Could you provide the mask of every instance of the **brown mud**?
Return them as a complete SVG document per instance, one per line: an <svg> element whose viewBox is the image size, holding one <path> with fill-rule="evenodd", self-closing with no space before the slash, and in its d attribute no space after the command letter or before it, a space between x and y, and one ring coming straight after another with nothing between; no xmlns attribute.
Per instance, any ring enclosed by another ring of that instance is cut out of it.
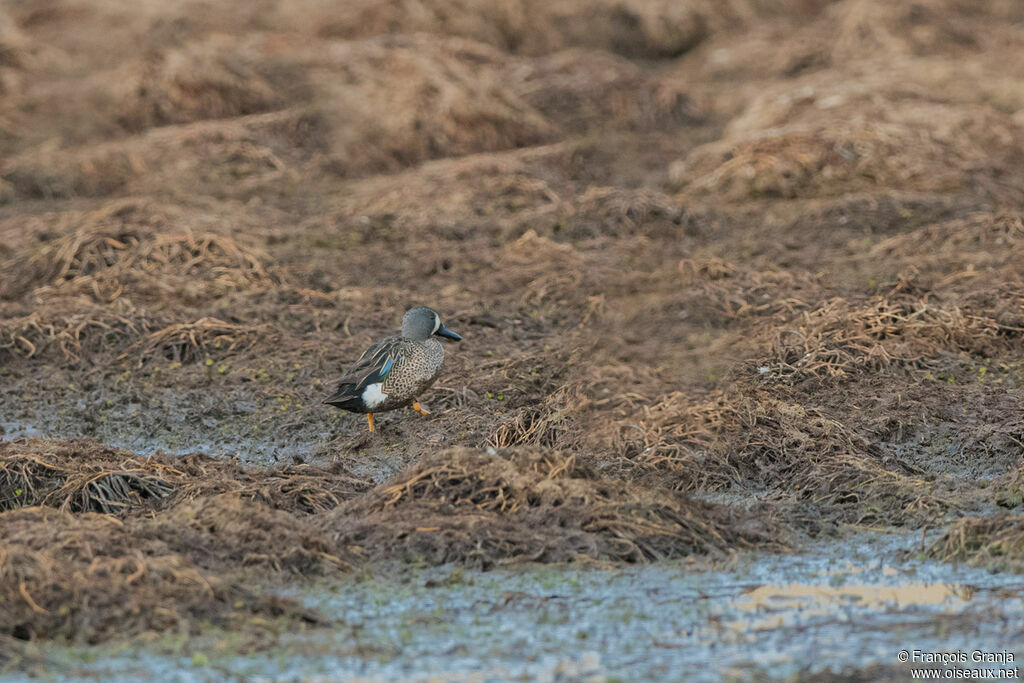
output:
<svg viewBox="0 0 1024 683"><path fill-rule="evenodd" d="M645 562L684 556L723 558L739 551L788 552L821 535L840 538L862 527L946 530L931 556L1019 570L1024 560L1021 514L1024 461L1024 11L1014 2L819 0L712 2L415 2L335 8L317 2L186 4L54 0L41 4L0 2L0 439L0 659L26 639L102 640L207 623L320 623L323 618L298 605L243 589L252 576L275 586L392 561L490 568L516 562ZM383 413L371 438L362 419L321 405L339 371L415 304L431 304L465 341L449 346L444 375L422 401L432 414Z"/></svg>

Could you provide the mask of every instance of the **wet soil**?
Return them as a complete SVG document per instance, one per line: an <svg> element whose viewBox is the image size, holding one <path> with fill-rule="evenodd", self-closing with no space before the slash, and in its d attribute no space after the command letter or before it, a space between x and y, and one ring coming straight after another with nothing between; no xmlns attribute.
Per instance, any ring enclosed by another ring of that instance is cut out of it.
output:
<svg viewBox="0 0 1024 683"><path fill-rule="evenodd" d="M715 2L390 2L330 8L315 0L275 5L52 0L42 5L0 1L0 605L0 667L16 677L35 657L103 657L93 673L151 661L169 674L182 655L143 646L174 635L182 652L232 633L222 672L272 677L285 669L253 654L267 644L353 651L353 662L300 656L295 675L407 676L405 652L436 652L442 634L455 648L436 661L437 672L483 670L506 660L468 657L485 634L426 632L416 614L432 602L425 584L465 571L474 599L457 613L495 631L476 603L525 628L528 612L495 597L520 590L539 605L538 575L587 586L560 603L589 639L617 629L615 612L596 608L605 584L638 587L636 630L655 624L661 584L679 613L712 623L729 665L707 667L709 677L817 675L819 665L793 651L783 665L748 656L802 632L828 633L820 647L857 653L853 679L901 676L868 632L836 625L845 613L915 647L934 629L934 647L1010 646L1021 635L1015 578L1024 566L1024 364L1024 11L1014 2L811 0ZM363 418L322 405L344 368L418 303L433 306L464 341L448 345L443 375L421 401L431 414L381 413L371 436ZM677 633L708 633L682 617L667 645L632 651L621 638L589 649L555 628L526 676L664 678L679 659L718 651ZM822 552L869 569L841 595L807 586ZM860 544L864 531L926 536L923 560ZM938 598L929 607L880 593L876 559L895 569L891 583ZM365 652L338 612L352 609L372 642ZM1007 598L1002 632L982 622L997 594ZM731 641L720 623L739 623L743 600L755 614ZM373 595L410 585L408 598L377 605ZM914 583L910 571L929 572L951 592ZM757 580L763 568L800 574L789 582ZM408 643L380 640L406 623ZM696 582L723 590L696 598Z"/></svg>
<svg viewBox="0 0 1024 683"><path fill-rule="evenodd" d="M957 651L970 642L972 650L1003 652L1005 643L1018 642L1024 625L1024 582L981 570L929 561L919 552L920 534L853 533L844 540L812 543L799 555L743 555L724 565L676 561L638 567L571 568L563 565L529 566L482 573L464 569L390 566L343 580L312 585L288 594L336 620L333 628L280 633L269 650L246 655L237 636L214 630L192 641L170 636L113 653L106 648L46 647L36 651L35 674L60 671L72 679L130 680L144 670L167 680L202 681L225 677L254 677L261 680L318 680L322 677L367 680L565 680L722 680L782 679L787 680L908 680L912 664L899 665L898 650L902 642L930 652ZM992 667L976 663L958 666L963 671Z"/></svg>

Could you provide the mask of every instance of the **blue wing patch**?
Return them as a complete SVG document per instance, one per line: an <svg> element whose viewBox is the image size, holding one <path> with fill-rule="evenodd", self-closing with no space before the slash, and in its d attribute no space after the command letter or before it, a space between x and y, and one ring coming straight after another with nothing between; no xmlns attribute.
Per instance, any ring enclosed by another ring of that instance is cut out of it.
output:
<svg viewBox="0 0 1024 683"><path fill-rule="evenodd" d="M379 373L379 377L382 381L388 374L398 359L388 359Z"/></svg>

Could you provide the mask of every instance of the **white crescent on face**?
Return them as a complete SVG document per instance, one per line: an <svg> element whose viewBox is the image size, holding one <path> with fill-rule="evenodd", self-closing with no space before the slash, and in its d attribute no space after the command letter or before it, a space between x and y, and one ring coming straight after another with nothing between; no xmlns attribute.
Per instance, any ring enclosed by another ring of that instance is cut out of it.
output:
<svg viewBox="0 0 1024 683"><path fill-rule="evenodd" d="M441 322L439 317L435 312L435 323L432 334L435 334L441 326Z"/></svg>

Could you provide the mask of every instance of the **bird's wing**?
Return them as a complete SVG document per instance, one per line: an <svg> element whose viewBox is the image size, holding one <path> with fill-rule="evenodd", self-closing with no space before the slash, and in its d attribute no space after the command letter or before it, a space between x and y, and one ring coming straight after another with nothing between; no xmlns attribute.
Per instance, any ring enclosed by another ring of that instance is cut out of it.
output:
<svg viewBox="0 0 1024 683"><path fill-rule="evenodd" d="M368 385L383 381L396 363L401 359L402 348L399 337L389 337L375 344L366 350L355 363L347 369L339 381L337 389L334 394L324 402L330 403L336 403L360 397L363 391Z"/></svg>

